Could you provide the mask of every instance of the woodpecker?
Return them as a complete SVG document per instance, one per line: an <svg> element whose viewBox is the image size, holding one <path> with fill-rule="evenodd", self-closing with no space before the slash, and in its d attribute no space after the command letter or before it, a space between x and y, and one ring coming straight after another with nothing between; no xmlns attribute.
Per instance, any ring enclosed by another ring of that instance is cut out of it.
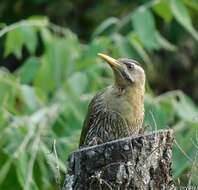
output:
<svg viewBox="0 0 198 190"><path fill-rule="evenodd" d="M138 62L132 59L123 58L117 59L117 60L105 54L99 53L98 55L107 63L109 64L113 71L115 79L114 83L95 95L91 101L89 105L88 110L83 126L81 134L79 146L82 147L91 146L111 141L117 139L123 138L128 136L137 135L140 131L142 127L144 116L144 103L145 81L145 73L142 67L138 63Z"/></svg>

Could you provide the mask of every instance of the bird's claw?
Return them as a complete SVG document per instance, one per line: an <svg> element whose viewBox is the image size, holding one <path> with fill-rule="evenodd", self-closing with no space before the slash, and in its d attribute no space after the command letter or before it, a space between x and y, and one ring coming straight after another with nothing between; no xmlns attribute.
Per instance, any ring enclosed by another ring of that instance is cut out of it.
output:
<svg viewBox="0 0 198 190"><path fill-rule="evenodd" d="M151 126L149 125L144 125L143 127L139 129L139 134L144 134L144 132Z"/></svg>

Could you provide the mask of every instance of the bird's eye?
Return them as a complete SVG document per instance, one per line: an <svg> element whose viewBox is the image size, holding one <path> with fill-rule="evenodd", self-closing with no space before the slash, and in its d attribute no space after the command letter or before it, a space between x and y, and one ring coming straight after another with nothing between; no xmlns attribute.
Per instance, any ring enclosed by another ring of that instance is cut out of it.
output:
<svg viewBox="0 0 198 190"><path fill-rule="evenodd" d="M132 64L127 64L127 68L131 70L135 69L134 68L134 65Z"/></svg>

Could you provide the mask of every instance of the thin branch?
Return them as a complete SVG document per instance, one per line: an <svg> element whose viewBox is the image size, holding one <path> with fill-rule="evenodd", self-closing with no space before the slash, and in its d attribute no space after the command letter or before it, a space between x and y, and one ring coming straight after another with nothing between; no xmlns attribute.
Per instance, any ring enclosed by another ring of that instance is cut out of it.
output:
<svg viewBox="0 0 198 190"><path fill-rule="evenodd" d="M61 178L59 165L58 160L59 160L58 157L56 149L56 139L54 139L53 146L53 151L55 156L56 162L57 176L55 176L56 178L56 182L60 190L61 188Z"/></svg>
<svg viewBox="0 0 198 190"><path fill-rule="evenodd" d="M195 155L194 160L192 164L191 169L189 172L188 178L189 176L188 185L190 188L192 180L193 176L193 173L197 159L198 154L198 150L197 148Z"/></svg>
<svg viewBox="0 0 198 190"><path fill-rule="evenodd" d="M175 138L174 141L174 142L177 147L186 158L192 163L194 163L194 159L193 161L188 155L179 144L176 140ZM197 163L196 166L197 167L198 167Z"/></svg>
<svg viewBox="0 0 198 190"><path fill-rule="evenodd" d="M12 24L4 27L1 31L0 29L0 38L2 37L9 32L10 32L18 28L26 26L24 27L47 27L53 31L53 32L64 35L71 35L72 33L68 29L63 27L50 22L46 19L41 19L39 20L22 20L18 22Z"/></svg>
<svg viewBox="0 0 198 190"><path fill-rule="evenodd" d="M42 19L44 20L23 20L10 25L5 27L1 30L0 31L0 39L3 36L7 33L18 28L25 26L31 26L29 27L33 26L37 27L37 26L41 27L45 27L49 24L48 23L47 19Z"/></svg>

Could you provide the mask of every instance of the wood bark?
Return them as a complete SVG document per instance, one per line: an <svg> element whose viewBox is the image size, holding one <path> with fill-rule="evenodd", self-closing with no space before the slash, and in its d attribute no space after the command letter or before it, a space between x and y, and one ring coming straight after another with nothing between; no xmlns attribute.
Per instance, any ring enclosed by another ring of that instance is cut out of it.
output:
<svg viewBox="0 0 198 190"><path fill-rule="evenodd" d="M171 173L172 146L173 140L173 130L162 130L160 131L134 137L129 137L113 141L99 145L81 149L71 154L68 161L68 170L62 190L148 190L161 190L165 189L170 190L175 189L172 178Z"/></svg>

